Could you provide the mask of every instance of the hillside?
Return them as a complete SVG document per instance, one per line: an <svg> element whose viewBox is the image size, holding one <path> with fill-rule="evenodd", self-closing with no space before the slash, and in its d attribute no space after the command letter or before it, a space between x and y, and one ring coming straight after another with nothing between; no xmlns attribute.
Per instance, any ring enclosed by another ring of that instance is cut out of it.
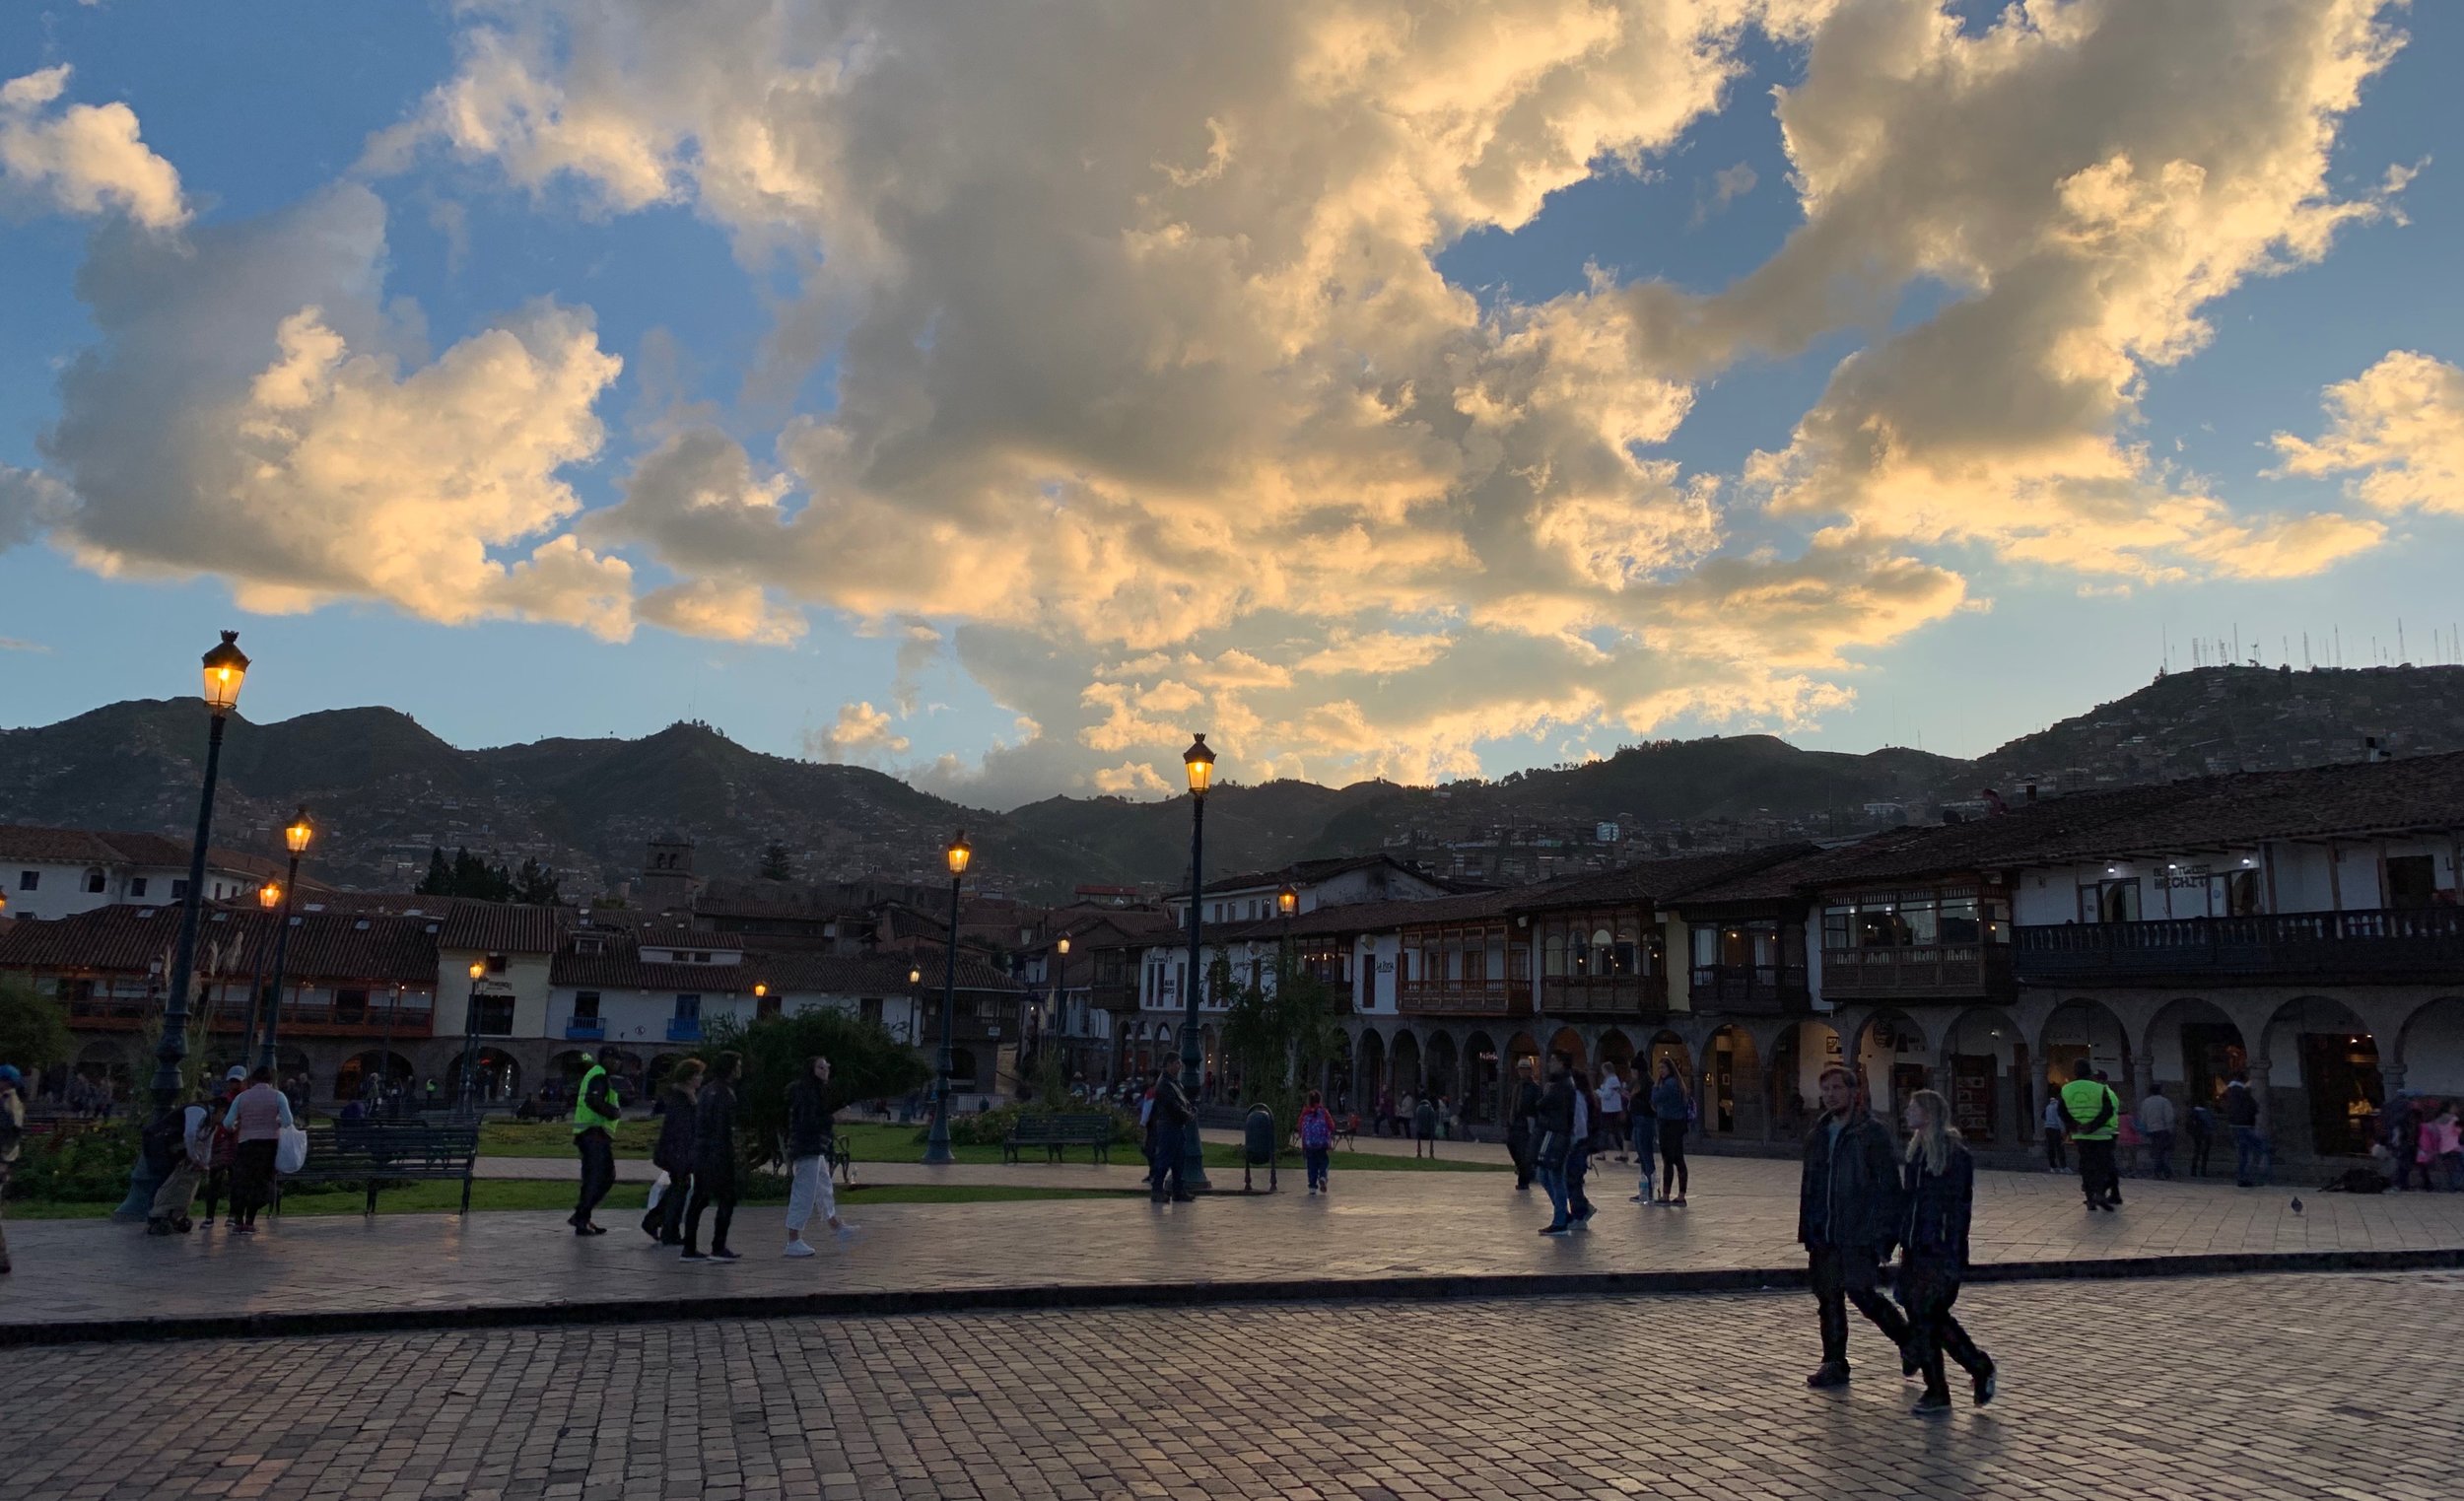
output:
<svg viewBox="0 0 2464 1501"><path fill-rule="evenodd" d="M1508 882L1660 853L1846 835L1974 796L1981 785L2055 791L2206 773L2361 759L2366 736L2398 755L2464 749L2464 667L2287 671L2243 667L2177 673L1969 762L1895 747L1862 755L1807 751L1765 734L1650 743L1582 765L1425 788L1373 781L1336 788L1290 781L1220 787L1207 805L1208 867L1217 873L1382 848L1459 878ZM465 846L514 863L529 855L563 872L576 895L609 889L638 870L644 842L671 830L694 837L707 874L749 876L769 840L786 841L804 876L938 879L938 850L954 827L969 829L988 889L1056 898L1079 883L1174 885L1187 878L1187 803L1058 796L1001 813L964 807L868 769L797 761L748 750L701 724L681 723L638 740L559 738L472 752L452 747L392 709L327 711L265 726L235 718L228 736L217 839L232 846L273 851L281 823L304 802L322 828L315 869L340 886L398 890L416 881L432 845ZM204 740L193 702L148 701L111 705L48 726L0 731L0 821L185 833Z"/></svg>

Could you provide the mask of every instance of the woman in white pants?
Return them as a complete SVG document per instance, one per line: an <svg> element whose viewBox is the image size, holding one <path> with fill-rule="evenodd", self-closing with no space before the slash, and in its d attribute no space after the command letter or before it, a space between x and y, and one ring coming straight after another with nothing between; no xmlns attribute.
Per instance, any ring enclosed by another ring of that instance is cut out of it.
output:
<svg viewBox="0 0 2464 1501"><path fill-rule="evenodd" d="M805 1258L816 1254L802 1234L817 1204L827 1224L843 1238L855 1229L840 1219L832 1191L829 1153L834 1137L834 1122L829 1100L830 1062L816 1055L808 1059L805 1071L788 1090L787 1152L791 1165L791 1191L787 1216L787 1258Z"/></svg>

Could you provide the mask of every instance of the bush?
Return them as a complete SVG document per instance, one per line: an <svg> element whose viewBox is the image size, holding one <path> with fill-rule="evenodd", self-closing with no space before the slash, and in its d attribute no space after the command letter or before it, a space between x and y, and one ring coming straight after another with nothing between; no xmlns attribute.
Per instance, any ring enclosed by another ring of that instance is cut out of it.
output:
<svg viewBox="0 0 2464 1501"><path fill-rule="evenodd" d="M125 1196L138 1151L138 1129L132 1123L27 1139L9 1185L9 1194L13 1198L66 1202L117 1202Z"/></svg>
<svg viewBox="0 0 2464 1501"><path fill-rule="evenodd" d="M853 1102L903 1094L922 1084L929 1075L922 1059L878 1023L834 1010L823 1009L756 1020L747 1027L731 1017L716 1018L698 1055L713 1063L721 1052L735 1051L744 1057L744 1072L737 1086L739 1158L749 1173L784 1159L787 1134L787 1090L804 1071L806 1058L819 1054L833 1061L830 1107L838 1111Z"/></svg>
<svg viewBox="0 0 2464 1501"><path fill-rule="evenodd" d="M1021 1116L1057 1114L1107 1114L1113 1118L1115 1145L1137 1145L1140 1139L1136 1116L1091 1103L1074 1105L1056 1112L1039 1107L1006 1106L977 1114L951 1117L949 1126L952 1145L992 1146L1002 1144ZM928 1142L929 1124L919 1128L914 1139L920 1145Z"/></svg>
<svg viewBox="0 0 2464 1501"><path fill-rule="evenodd" d="M48 1066L68 1060L75 1046L63 1007L17 979L0 981L0 1063L15 1064L31 1078Z"/></svg>

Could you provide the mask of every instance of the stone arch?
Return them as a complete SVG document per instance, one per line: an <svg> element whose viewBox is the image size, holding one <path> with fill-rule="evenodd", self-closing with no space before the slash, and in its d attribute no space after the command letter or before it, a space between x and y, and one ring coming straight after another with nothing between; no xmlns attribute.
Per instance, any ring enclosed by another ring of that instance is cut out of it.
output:
<svg viewBox="0 0 2464 1501"><path fill-rule="evenodd" d="M2448 1098L2464 1098L2464 996L2441 996L2420 1005L2406 1018L2399 1033L2396 1054L2401 1088L2409 1093ZM2389 1083L2399 1082L2391 1072Z"/></svg>
<svg viewBox="0 0 2464 1501"><path fill-rule="evenodd" d="M1453 1102L1459 1101L1462 1092L1458 1049L1450 1033L1438 1029L1430 1037L1424 1051L1423 1069L1424 1082L1427 1092Z"/></svg>
<svg viewBox="0 0 2464 1501"><path fill-rule="evenodd" d="M2119 1096L2128 1094L2134 1057L2129 1031L2113 1008L2102 1001L2088 997L2071 997L2056 1005L2046 1016L2040 1042L2041 1085L2049 1094L2074 1077L2075 1062L2085 1058L2096 1071L2105 1074Z"/></svg>
<svg viewBox="0 0 2464 1501"><path fill-rule="evenodd" d="M1852 1054L1872 1111L1894 1122L1906 1097L1919 1089L1933 1087L1933 1053L1924 1028L1901 1010L1883 1006L1871 1012L1857 1028Z"/></svg>
<svg viewBox="0 0 2464 1501"><path fill-rule="evenodd" d="M1820 1113L1818 1089L1821 1069L1842 1062L1842 1042L1836 1028L1821 1020L1804 1019L1783 1028L1774 1041L1770 1069L1771 1111L1777 1131L1794 1136L1808 1129Z"/></svg>
<svg viewBox="0 0 2464 1501"><path fill-rule="evenodd" d="M1675 1062L1677 1077L1684 1083L1689 1097L1700 1103L1701 1081L1694 1068L1693 1052L1684 1038L1673 1030L1663 1028L1651 1037L1638 1058L1647 1075L1646 1090L1657 1085L1661 1076L1663 1062Z"/></svg>
<svg viewBox="0 0 2464 1501"><path fill-rule="evenodd" d="M1365 1118L1373 1116L1386 1083L1386 1048L1381 1034L1375 1028L1365 1028L1359 1033L1354 1073L1354 1109Z"/></svg>
<svg viewBox="0 0 2464 1501"><path fill-rule="evenodd" d="M1418 1039L1409 1028L1399 1028L1390 1049L1389 1069L1392 1091L1401 1110L1403 1098L1408 1095L1416 1098L1425 1082L1422 1064L1422 1050Z"/></svg>
<svg viewBox="0 0 2464 1501"><path fill-rule="evenodd" d="M1502 1089L1505 1078L1503 1054L1487 1032L1474 1030L1466 1039L1463 1055L1463 1113L1467 1121L1477 1124L1495 1123L1502 1115Z"/></svg>
<svg viewBox="0 0 2464 1501"><path fill-rule="evenodd" d="M2037 1108L2027 1041L2018 1022L1999 1006L1975 1005L1960 1011L1944 1030L1940 1048L1941 1091L1950 1102L1953 1126L1970 1141L1984 1145L2010 1144L2027 1140Z"/></svg>
<svg viewBox="0 0 2464 1501"><path fill-rule="evenodd" d="M483 1108L513 1103L519 1099L521 1072L519 1063L511 1054L500 1048L484 1046L471 1055L473 1097L464 1103ZM467 1051L455 1055L449 1066L447 1084L448 1097L461 1101L464 1058Z"/></svg>
<svg viewBox="0 0 2464 1501"><path fill-rule="evenodd" d="M1333 1051L1327 1062L1323 1086L1329 1108L1339 1116L1351 1108L1353 1093L1353 1042L1349 1032L1336 1031L1333 1041Z"/></svg>
<svg viewBox="0 0 2464 1501"><path fill-rule="evenodd" d="M2259 1067L2252 1070L2252 1087L2264 1086L2263 1103L2279 1155L2357 1156L2366 1154L2385 1096L2376 1039L2357 1011L2340 999L2312 994L2289 999L2272 1014L2261 1035Z"/></svg>
<svg viewBox="0 0 2464 1501"><path fill-rule="evenodd" d="M1587 1067L1588 1051L1582 1034L1573 1026L1561 1026L1548 1042L1548 1051L1552 1053L1564 1053L1571 1058L1578 1069Z"/></svg>
<svg viewBox="0 0 2464 1501"><path fill-rule="evenodd" d="M83 1045L72 1065L72 1077L115 1102L129 1100L136 1086L134 1051L118 1040L98 1040Z"/></svg>
<svg viewBox="0 0 2464 1501"><path fill-rule="evenodd" d="M2181 996L2166 1002L2154 1013L2145 1031L2141 1057L2151 1083L2165 1085L2175 1104L2185 1109L2201 1103L2216 1107L2233 1073L2246 1070L2250 1058L2249 1042L2239 1023L2217 1002L2198 996Z"/></svg>
<svg viewBox="0 0 2464 1501"><path fill-rule="evenodd" d="M1628 1085L1648 1089L1648 1082L1637 1080L1633 1073L1636 1051L1635 1044L1622 1030L1612 1027L1602 1032L1595 1045L1596 1061L1602 1077L1612 1066L1620 1071Z"/></svg>
<svg viewBox="0 0 2464 1501"><path fill-rule="evenodd" d="M1704 1051L1706 1083L1699 1109L1701 1127L1706 1134L1758 1137L1764 1133L1767 1091L1761 1087L1762 1073L1759 1057L1751 1035L1742 1026L1732 1024L1719 1027L1711 1034Z"/></svg>
<svg viewBox="0 0 2464 1501"><path fill-rule="evenodd" d="M381 1079L389 1080L407 1089L415 1077L415 1069L410 1059L401 1054L371 1048L346 1058L337 1069L332 1098L344 1101L358 1099L373 1105L376 1101L376 1087Z"/></svg>

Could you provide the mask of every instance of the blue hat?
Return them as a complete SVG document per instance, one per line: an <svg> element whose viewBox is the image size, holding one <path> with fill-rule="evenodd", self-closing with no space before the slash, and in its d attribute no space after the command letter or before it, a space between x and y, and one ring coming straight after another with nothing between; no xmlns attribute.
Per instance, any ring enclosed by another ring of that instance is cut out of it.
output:
<svg viewBox="0 0 2464 1501"><path fill-rule="evenodd" d="M22 1078L20 1070L13 1065L0 1064L0 1083L14 1085L20 1082Z"/></svg>

